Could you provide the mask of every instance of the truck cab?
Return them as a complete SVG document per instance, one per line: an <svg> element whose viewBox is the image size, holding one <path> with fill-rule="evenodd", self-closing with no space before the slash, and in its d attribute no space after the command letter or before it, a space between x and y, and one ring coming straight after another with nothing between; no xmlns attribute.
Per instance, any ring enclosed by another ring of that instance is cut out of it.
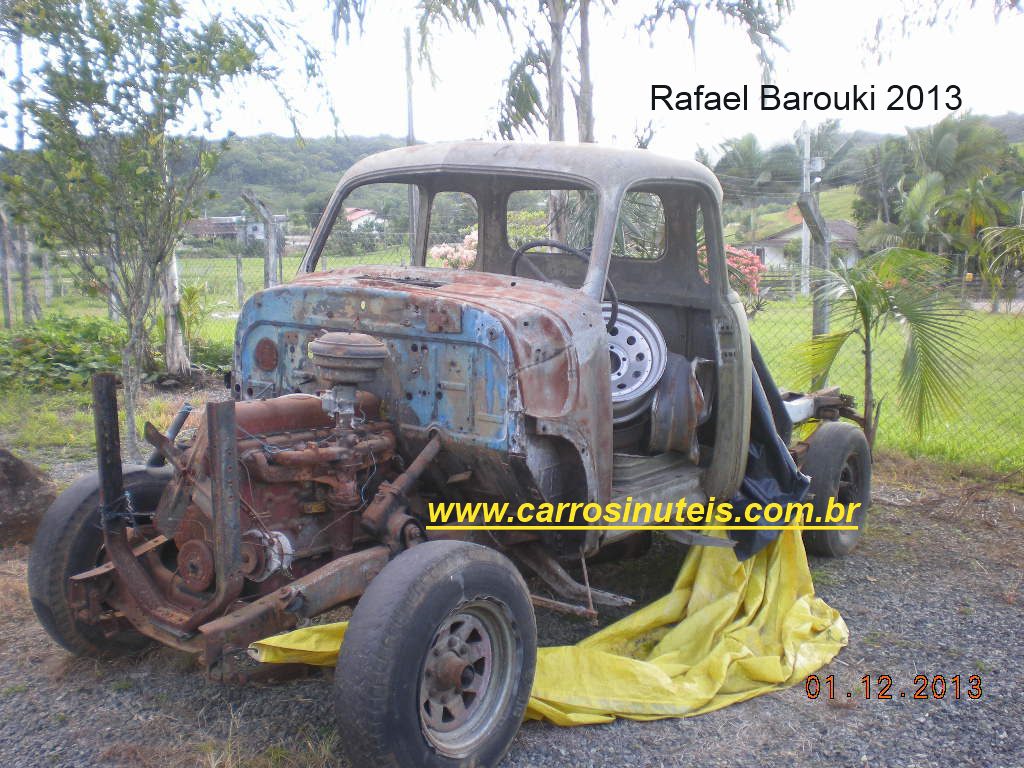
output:
<svg viewBox="0 0 1024 768"><path fill-rule="evenodd" d="M380 377L366 386L379 397L398 427L400 441L413 454L435 430L446 435L442 474L462 477L457 496L477 500L609 501L643 497L700 501L734 495L744 474L750 425L751 367L749 336L741 300L729 286L720 223L721 186L707 168L689 161L606 147L467 142L416 146L378 154L356 163L339 183L313 235L296 280L257 294L243 309L237 329L234 390L241 400L317 390L308 345L325 332L360 332L385 342L389 361ZM404 190L413 204L406 265L359 265L322 269L349 202L382 187ZM439 239L438 200L456 194L477 211L475 260L466 269L445 268L430 252ZM587 531L581 543L590 554L629 532ZM542 227L525 234L516 228L517 211L542 212Z"/></svg>

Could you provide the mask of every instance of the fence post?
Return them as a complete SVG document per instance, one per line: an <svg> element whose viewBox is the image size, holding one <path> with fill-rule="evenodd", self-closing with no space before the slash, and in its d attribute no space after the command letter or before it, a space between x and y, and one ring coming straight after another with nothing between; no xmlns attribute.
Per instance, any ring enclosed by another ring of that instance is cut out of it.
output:
<svg viewBox="0 0 1024 768"><path fill-rule="evenodd" d="M280 282L281 269L277 241L277 230L273 216L267 205L248 190L242 190L241 196L248 206L253 210L263 223L264 229L264 240L266 247L264 266L264 288L272 287Z"/></svg>

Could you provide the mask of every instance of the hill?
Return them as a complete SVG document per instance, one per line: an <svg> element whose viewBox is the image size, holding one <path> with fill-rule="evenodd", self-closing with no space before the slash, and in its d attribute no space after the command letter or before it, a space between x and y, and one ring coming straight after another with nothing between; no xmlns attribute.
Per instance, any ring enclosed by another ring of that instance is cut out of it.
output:
<svg viewBox="0 0 1024 768"><path fill-rule="evenodd" d="M298 140L288 137L263 135L254 137L233 137L206 186L218 196L204 204L202 213L209 216L237 214L246 208L239 194L244 189L251 189L277 213L300 212L312 200L325 201L344 172L359 159L374 153L402 146L404 140L384 135L365 137L359 136Z"/></svg>

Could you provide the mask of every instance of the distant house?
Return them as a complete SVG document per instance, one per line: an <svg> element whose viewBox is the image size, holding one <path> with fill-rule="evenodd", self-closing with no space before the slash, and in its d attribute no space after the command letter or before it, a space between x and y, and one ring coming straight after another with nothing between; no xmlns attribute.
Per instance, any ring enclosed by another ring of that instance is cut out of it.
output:
<svg viewBox="0 0 1024 768"><path fill-rule="evenodd" d="M795 224L770 235L751 241L736 244L738 247L752 251L758 255L766 266L778 268L787 266L784 250L787 244L792 241L800 241L802 234L802 224ZM858 231L856 225L849 221L836 219L827 221L830 230L832 247L846 252L844 260L849 267L862 256L857 244Z"/></svg>
<svg viewBox="0 0 1024 768"><path fill-rule="evenodd" d="M344 209L346 219L353 230L369 227L381 220L375 211L362 208L347 207Z"/></svg>
<svg viewBox="0 0 1024 768"><path fill-rule="evenodd" d="M198 218L190 220L185 227L186 233L192 236L207 239L219 239L234 240L241 243L246 243L265 240L265 228L263 222L250 215L241 214L236 216L208 217ZM276 226L282 234L287 235L287 222L288 218L286 214L275 214L274 218Z"/></svg>
<svg viewBox="0 0 1024 768"><path fill-rule="evenodd" d="M244 232L243 217L237 216L223 216L221 217L207 217L192 219L185 226L186 233L192 236L208 239L219 239L240 240L244 239Z"/></svg>

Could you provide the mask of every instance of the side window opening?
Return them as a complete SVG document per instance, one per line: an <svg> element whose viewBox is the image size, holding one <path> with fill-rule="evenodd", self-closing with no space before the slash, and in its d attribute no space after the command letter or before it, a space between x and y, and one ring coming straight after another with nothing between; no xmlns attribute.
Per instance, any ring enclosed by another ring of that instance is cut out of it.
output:
<svg viewBox="0 0 1024 768"><path fill-rule="evenodd" d="M658 259L664 254L666 245L666 225L664 203L657 193L638 191L630 191L623 197L616 226L612 250L613 257L646 260Z"/></svg>
<svg viewBox="0 0 1024 768"><path fill-rule="evenodd" d="M409 257L410 228L409 201L411 197L409 185L396 183L371 183L355 189L344 201L334 221L317 266L321 270L360 264L406 264ZM322 215L328 201L312 195L305 203L305 214L310 227L314 227Z"/></svg>
<svg viewBox="0 0 1024 768"><path fill-rule="evenodd" d="M509 196L506 211L506 231L508 247L515 249L527 242L540 239L555 239L581 250L589 249L592 244L597 212L597 195L590 190L555 190L534 189L516 191Z"/></svg>
<svg viewBox="0 0 1024 768"><path fill-rule="evenodd" d="M554 240L587 254L592 246L598 209L598 195L590 189L531 189L514 191L507 199L505 218L506 241L509 251L517 250L527 243L544 240ZM536 246L524 259L528 262L519 264L517 274L529 277L537 277L528 264L536 266L548 280L577 288L583 283L588 265L580 259L556 247Z"/></svg>
<svg viewBox="0 0 1024 768"><path fill-rule="evenodd" d="M461 192L441 192L434 195L431 205L426 266L472 271L477 265L477 256L479 225L479 212L477 202L471 195Z"/></svg>

